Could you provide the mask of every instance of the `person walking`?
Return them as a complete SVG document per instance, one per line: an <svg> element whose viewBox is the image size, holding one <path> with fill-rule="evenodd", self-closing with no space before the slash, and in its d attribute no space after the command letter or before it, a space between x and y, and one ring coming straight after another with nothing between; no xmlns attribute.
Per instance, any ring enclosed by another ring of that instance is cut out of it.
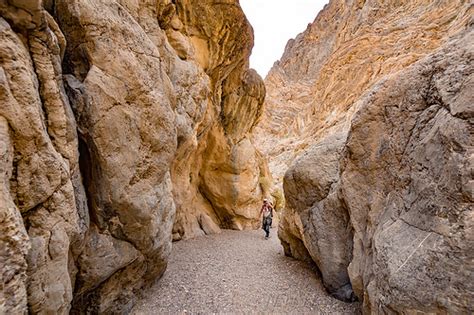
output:
<svg viewBox="0 0 474 315"><path fill-rule="evenodd" d="M270 228L272 224L273 210L273 208L266 198L263 200L263 204L261 209L260 214L262 217L262 228L265 232L265 239L269 239Z"/></svg>

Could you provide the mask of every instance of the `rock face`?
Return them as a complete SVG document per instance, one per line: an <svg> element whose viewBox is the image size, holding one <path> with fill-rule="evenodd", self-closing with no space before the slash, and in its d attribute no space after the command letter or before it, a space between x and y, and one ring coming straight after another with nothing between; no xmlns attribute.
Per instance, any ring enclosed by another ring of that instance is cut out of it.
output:
<svg viewBox="0 0 474 315"><path fill-rule="evenodd" d="M471 282L473 227L472 144L472 132L474 96L472 90L474 79L473 56L474 31L470 29L435 53L406 70L388 79L372 90L373 94L363 101L353 120L342 161L341 196L345 200L354 234L353 257L348 269L353 287L358 296L364 295L366 309L390 311L415 311L443 313L469 313L473 311L473 288Z"/></svg>
<svg viewBox="0 0 474 315"><path fill-rule="evenodd" d="M282 59L275 64L266 81L268 91L266 111L256 137L258 144L270 158L270 167L277 177L283 176L286 205L280 225L279 236L287 254L303 260L313 260L319 266L326 288L335 296L345 301L363 300L365 313L381 314L404 313L469 313L473 311L471 278L473 241L472 176L473 68L473 55L472 5L464 1L336 1L330 2L305 32L289 43Z"/></svg>
<svg viewBox="0 0 474 315"><path fill-rule="evenodd" d="M265 91L261 78L248 67L248 59L253 43L252 30L236 1L179 1L75 0L46 1L34 0L0 2L0 252L1 276L0 313L52 313L57 314L90 312L121 313L129 311L141 287L162 275L165 270L172 240L219 232L219 227L242 229L257 225L258 203L264 192L258 179L269 174L263 159L251 142L249 135L261 115Z"/></svg>
<svg viewBox="0 0 474 315"><path fill-rule="evenodd" d="M310 145L315 143L314 139L323 137L327 129L339 125L353 110L353 105L366 91L383 77L404 69L440 46L446 39L469 23L472 10L469 4L464 0L446 1L415 0L411 1L352 0L348 1L332 0L319 14L313 23L308 26L307 30L288 42L285 52L280 60L276 62L265 79L267 94L265 109L261 122L256 129L256 144L269 158L269 165L273 175L281 180L285 172L296 158Z"/></svg>

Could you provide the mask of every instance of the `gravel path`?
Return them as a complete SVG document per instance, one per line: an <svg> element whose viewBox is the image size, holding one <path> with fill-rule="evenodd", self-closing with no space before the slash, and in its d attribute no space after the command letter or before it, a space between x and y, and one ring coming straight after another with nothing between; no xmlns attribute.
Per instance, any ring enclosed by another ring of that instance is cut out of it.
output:
<svg viewBox="0 0 474 315"><path fill-rule="evenodd" d="M191 313L195 314L224 313L246 313L337 314L360 314L358 303L346 304L331 297L325 292L317 274L306 264L284 256L282 248L276 235L276 229L272 229L270 240L263 239L263 231L233 231L227 230L220 234L174 243L168 268L162 279L155 284L136 305L131 314L178 314Z"/></svg>

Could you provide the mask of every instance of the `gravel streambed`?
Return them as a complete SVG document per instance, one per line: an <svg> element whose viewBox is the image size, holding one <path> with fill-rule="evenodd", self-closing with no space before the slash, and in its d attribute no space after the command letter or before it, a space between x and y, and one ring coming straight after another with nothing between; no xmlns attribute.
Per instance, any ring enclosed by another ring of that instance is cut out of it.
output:
<svg viewBox="0 0 474 315"><path fill-rule="evenodd" d="M262 231L236 231L226 230L219 234L174 243L167 270L161 280L146 292L143 298L133 309L132 314L186 314L234 313L327 314L360 314L360 307L358 303L348 304L333 298L326 293L316 272L307 264L285 256L276 234L276 229L271 229L271 239L265 240Z"/></svg>

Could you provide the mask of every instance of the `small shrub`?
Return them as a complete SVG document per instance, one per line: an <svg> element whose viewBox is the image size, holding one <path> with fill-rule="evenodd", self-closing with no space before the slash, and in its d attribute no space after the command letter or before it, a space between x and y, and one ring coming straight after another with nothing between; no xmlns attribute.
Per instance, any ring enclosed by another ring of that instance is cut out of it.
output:
<svg viewBox="0 0 474 315"><path fill-rule="evenodd" d="M270 178L264 176L260 176L262 177L259 177L259 183L262 190L264 196L268 196L270 192L272 184Z"/></svg>
<svg viewBox="0 0 474 315"><path fill-rule="evenodd" d="M271 196L273 197L274 201L274 205L275 211L280 212L285 206L285 199L283 191L281 188L277 188L272 192Z"/></svg>

